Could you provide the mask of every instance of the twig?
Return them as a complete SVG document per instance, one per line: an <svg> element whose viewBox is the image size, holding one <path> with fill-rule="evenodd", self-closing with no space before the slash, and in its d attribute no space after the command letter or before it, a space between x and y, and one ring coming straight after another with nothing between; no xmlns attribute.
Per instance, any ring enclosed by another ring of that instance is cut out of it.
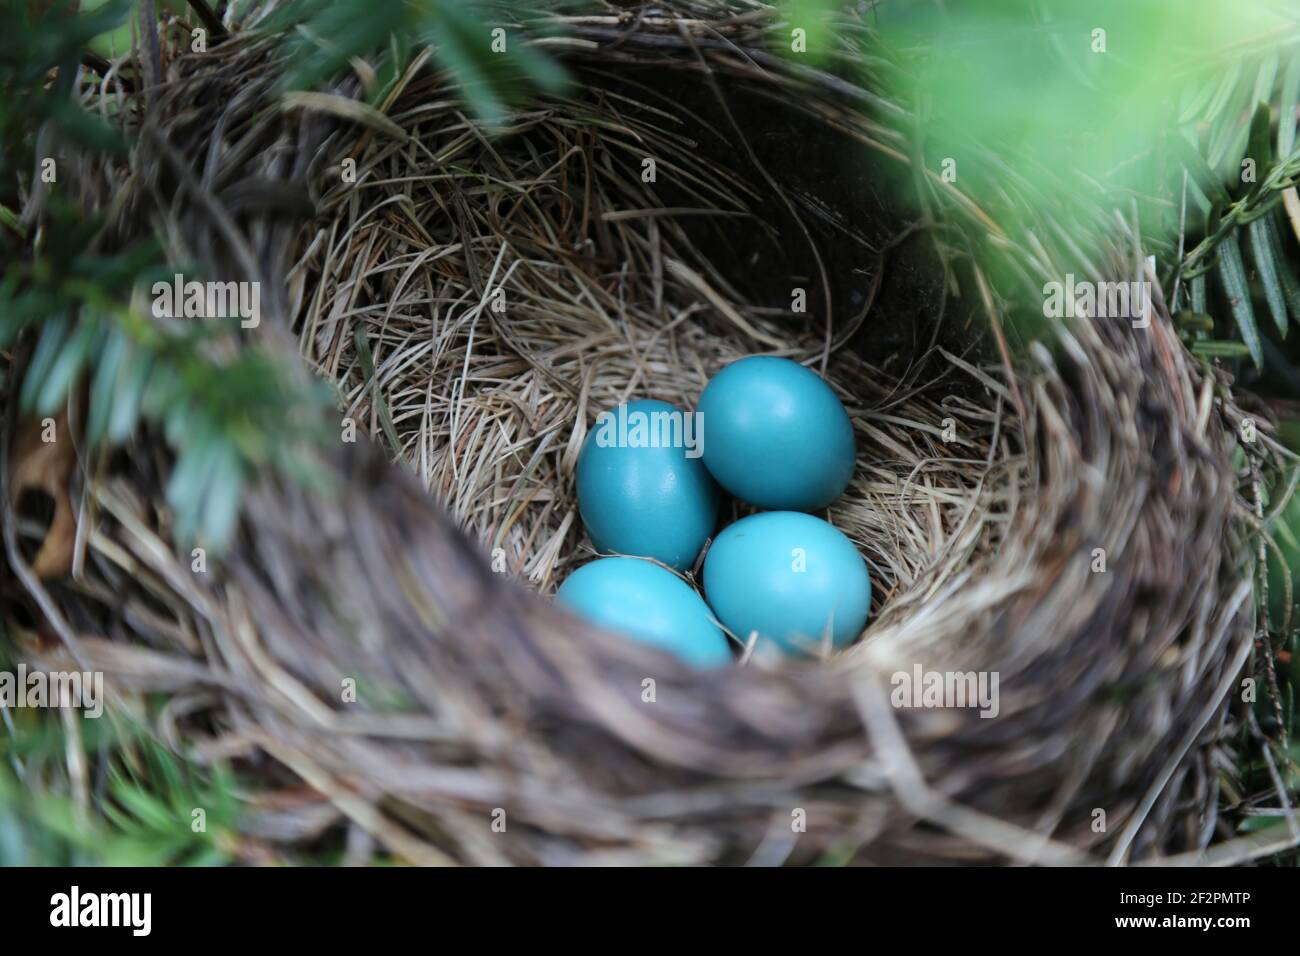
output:
<svg viewBox="0 0 1300 956"><path fill-rule="evenodd" d="M138 22L140 39L144 48L139 51L145 79L146 101L151 114L155 111L162 86L161 51L157 23L156 0L139 0Z"/></svg>
<svg viewBox="0 0 1300 956"><path fill-rule="evenodd" d="M194 11L207 30L211 39L215 42L225 38L228 34L224 25L206 0L188 0L189 5Z"/></svg>

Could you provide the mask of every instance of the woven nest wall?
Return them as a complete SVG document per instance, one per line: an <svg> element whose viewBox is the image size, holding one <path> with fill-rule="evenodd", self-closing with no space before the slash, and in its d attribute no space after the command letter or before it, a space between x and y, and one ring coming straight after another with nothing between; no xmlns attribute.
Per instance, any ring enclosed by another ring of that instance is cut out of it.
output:
<svg viewBox="0 0 1300 956"><path fill-rule="evenodd" d="M168 459L139 447L76 488L82 553L73 579L48 586L22 576L59 641L31 645L35 662L86 661L129 708L147 691L170 696L158 723L166 738L201 759L233 759L266 789L253 795L248 827L272 843L312 843L351 827L399 859L420 863L1127 862L1202 850L1217 839L1218 762L1254 637L1252 511L1230 462L1239 416L1225 382L1184 351L1158 297L1149 330L1112 320L1073 322L1014 362L984 329L978 282L955 298L928 231L895 195L909 182L898 137L867 119L862 91L773 62L733 24L723 35L670 22L579 24L562 52L582 84L572 97L524 109L504 135L485 136L436 74L414 69L378 117L323 100L280 109L273 44L250 35L171 59L114 210L122 237L158 225L177 258L263 283L263 325L248 338L303 357L305 368L338 385L342 410L364 437L330 453L328 491L264 480L249 494L233 551L204 576L173 546L162 496ZM853 649L822 662L763 661L708 674L576 622L546 600L567 573L592 557L573 500L576 454L598 411L643 395L691 407L709 376L731 359L758 352L790 356L824 373L852 414L860 456L853 485L827 516L857 543L873 571L873 618ZM891 707L890 675L914 667L998 673L1000 714ZM1115 252L1111 276L1131 279L1133 255ZM302 782L311 794L286 805L276 791ZM340 702L343 680L358 682L360 702ZM793 288L807 290L808 312L791 310ZM343 160L355 160L357 182L341 181Z"/></svg>

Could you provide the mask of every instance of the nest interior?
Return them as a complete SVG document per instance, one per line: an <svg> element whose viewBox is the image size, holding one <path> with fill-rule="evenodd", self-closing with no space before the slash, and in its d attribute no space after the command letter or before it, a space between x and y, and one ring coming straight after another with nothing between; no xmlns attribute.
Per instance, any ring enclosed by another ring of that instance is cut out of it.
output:
<svg viewBox="0 0 1300 956"><path fill-rule="evenodd" d="M275 289L262 339L304 356L376 442L341 446L326 464L342 481L332 493L266 481L249 496L235 549L215 574L187 575L154 505L165 469L153 459L81 489L96 524L76 583L59 591L69 620L103 622L106 595L141 591L74 648L124 695L166 690L165 734L201 755L244 760L268 786L304 780L319 799L296 815L278 809L267 839L309 843L348 827L412 863L724 862L1122 861L1205 847L1216 837L1214 749L1230 722L1230 691L1251 650L1250 551L1231 464L1235 411L1218 380L1188 358L1160 307L1146 335L1120 323L1079 321L1015 366L989 361L974 330L974 295L955 296L926 222L908 208L906 158L845 86L765 67L732 23L722 49L689 41L710 31L676 24L608 37L590 24L567 56L581 91L525 109L493 137L467 119L439 76L412 71L376 131L323 112L273 110L275 54L255 35L170 61L156 129L132 155L136 193L118 204L124 233L133 219L162 226L182 252ZM543 598L589 556L572 494L577 451L598 410L644 395L691 407L709 376L728 361L757 352L786 355L825 373L852 414L860 454L853 485L828 515L867 556L875 586L872 622L855 649L823 663L703 673L575 622ZM1000 714L890 707L889 676L916 666L998 673ZM240 180L306 184L319 214L313 221L238 207ZM168 173L180 157L217 166L201 177ZM358 702L339 702L341 680L360 686ZM356 183L339 175L345 158L356 160Z"/></svg>
<svg viewBox="0 0 1300 956"><path fill-rule="evenodd" d="M856 421L861 458L854 483L829 515L861 548L875 570L877 608L934 590L936 565L966 566L995 547L1008 512L1000 499L1025 481L1025 464L1008 437L994 453L1006 391L979 368L955 321L943 322L945 298L926 232L873 194L866 150L791 107L739 88L707 107L714 91L696 75L667 69L638 78L592 69L579 73L582 95L525 112L504 132L487 139L428 78L403 94L390 113L410 139L369 149L353 183L342 184L322 197L326 221L290 276L302 352L319 374L343 386L347 414L384 439L504 570L548 594L590 553L575 506L576 455L597 412L643 396L692 409L708 377L731 360L757 353L785 355L825 372ZM818 188L781 181L790 171ZM760 158L742 136L766 145Z"/></svg>

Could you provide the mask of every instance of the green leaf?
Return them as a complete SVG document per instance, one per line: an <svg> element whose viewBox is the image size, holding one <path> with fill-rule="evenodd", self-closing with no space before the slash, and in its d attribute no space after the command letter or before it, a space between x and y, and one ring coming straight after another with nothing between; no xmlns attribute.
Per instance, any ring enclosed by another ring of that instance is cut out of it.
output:
<svg viewBox="0 0 1300 956"><path fill-rule="evenodd" d="M159 833L165 833L178 829L188 822L179 820L168 809L165 804L140 788L135 781L119 776L112 787L114 798L145 827Z"/></svg>
<svg viewBox="0 0 1300 956"><path fill-rule="evenodd" d="M1271 139L1271 112L1267 102L1260 101L1251 120L1248 145L1245 158L1253 160L1255 165L1255 180L1248 193L1257 195L1266 177L1266 171L1271 166L1273 158Z"/></svg>
<svg viewBox="0 0 1300 956"><path fill-rule="evenodd" d="M1231 104L1239 101L1235 94L1242 80L1243 61L1237 58L1226 76L1224 82L1207 112L1206 120L1209 125L1209 140L1205 152L1206 160L1211 168L1218 170L1225 157L1229 152L1231 144L1239 129L1234 110L1230 108Z"/></svg>
<svg viewBox="0 0 1300 956"><path fill-rule="evenodd" d="M391 34L401 31L411 23L412 5L404 2L367 3L364 15L358 16L360 5L353 3L323 3L318 0L288 8L303 21L289 36L290 64L282 82L285 90L311 89L346 70L352 59L365 56L386 45Z"/></svg>
<svg viewBox="0 0 1300 956"><path fill-rule="evenodd" d="M1247 227L1249 241L1257 271L1263 287L1268 308L1281 335L1285 338L1288 328L1286 299L1278 277L1279 271L1267 233L1268 217L1260 217L1250 222Z"/></svg>
<svg viewBox="0 0 1300 956"><path fill-rule="evenodd" d="M66 342L70 338L71 324L66 315L59 315L48 320L42 329L35 349L26 371L20 398L22 407L27 410L33 410L52 370L58 361Z"/></svg>
<svg viewBox="0 0 1300 956"><path fill-rule="evenodd" d="M1244 67L1241 59L1234 59L1228 69L1224 74L1219 86L1214 95L1212 100L1206 107L1202 117L1209 122L1216 120L1225 110L1242 76Z"/></svg>
<svg viewBox="0 0 1300 956"><path fill-rule="evenodd" d="M50 370L37 398L35 408L38 414L50 414L66 402L90 356L102 338L100 325L93 321L81 321L67 340Z"/></svg>
<svg viewBox="0 0 1300 956"><path fill-rule="evenodd" d="M506 110L502 91L492 81L489 73L491 61L490 41L476 33L475 22L471 17L467 24L464 14L453 5L446 7L439 5L434 9L441 15L435 19L430 29L430 40L435 43L434 58L452 73L471 110L490 126L499 126L505 122Z"/></svg>
<svg viewBox="0 0 1300 956"><path fill-rule="evenodd" d="M1279 117L1277 141L1277 156L1284 159L1290 156L1295 144L1297 125L1296 112L1300 97L1300 56L1292 55L1289 60L1282 78L1279 105Z"/></svg>
<svg viewBox="0 0 1300 956"><path fill-rule="evenodd" d="M1263 370L1263 347L1250 296L1248 283L1237 235L1233 232L1220 243L1218 272L1241 336L1257 368Z"/></svg>
<svg viewBox="0 0 1300 956"><path fill-rule="evenodd" d="M166 489L167 501L176 514L177 536L181 541L190 542L199 529L202 507L202 497L219 453L219 439L212 424L199 416L180 410L174 418L168 418L167 426L179 421L177 428L183 432L183 445L178 437L176 444L180 445L180 452Z"/></svg>
<svg viewBox="0 0 1300 956"><path fill-rule="evenodd" d="M1207 357L1225 357L1236 358L1250 356L1250 351L1246 345L1240 342L1219 340L1200 340L1192 343L1191 350L1196 355Z"/></svg>
<svg viewBox="0 0 1300 956"><path fill-rule="evenodd" d="M1212 128L1212 142L1207 154L1211 167L1217 169L1226 162L1235 162L1245 153L1250 127L1241 125L1234 114L1241 107L1236 107L1225 112L1216 128ZM1270 53L1263 59L1253 87L1253 94L1247 105L1269 99L1279 63L1277 53ZM1258 166L1261 170L1265 164L1261 162Z"/></svg>
<svg viewBox="0 0 1300 956"><path fill-rule="evenodd" d="M493 50L492 29L510 6L463 0L423 0L419 2L388 2L366 5L362 15L358 4L312 0L301 0L297 4L281 6L269 20L288 32L289 67L283 85L286 90L310 89L348 69L354 60L363 59L375 73L375 84L363 96L373 104L381 103L407 63L414 46L429 44L436 62L445 67L473 113L491 126L505 122L507 105L532 91L559 92L568 84L568 74L552 57L527 44L527 34L516 28L507 38L507 51L503 54Z"/></svg>
<svg viewBox="0 0 1300 956"><path fill-rule="evenodd" d="M371 398L374 403L383 430L394 455L401 454L402 446L377 376L370 346L363 327L359 325L354 328L354 341L362 367L362 372L370 388Z"/></svg>
<svg viewBox="0 0 1300 956"><path fill-rule="evenodd" d="M1207 312L1206 294L1207 286L1206 277L1202 274L1189 281L1192 312L1203 314Z"/></svg>
<svg viewBox="0 0 1300 956"><path fill-rule="evenodd" d="M237 521L244 480L239 457L232 446L222 444L216 446L214 462L204 494L200 524L205 542L218 551L224 551L229 542Z"/></svg>
<svg viewBox="0 0 1300 956"><path fill-rule="evenodd" d="M136 430L146 389L149 381L153 358L147 353L129 355L118 383L118 389L109 415L108 426L108 439L112 442L119 443L124 441Z"/></svg>
<svg viewBox="0 0 1300 956"><path fill-rule="evenodd" d="M1257 833L1282 827L1286 822L1285 818L1277 817L1256 816L1246 818L1238 824L1238 833Z"/></svg>
<svg viewBox="0 0 1300 956"><path fill-rule="evenodd" d="M1285 249L1278 223L1278 213L1261 216L1264 230L1276 269L1285 302L1293 320L1300 324L1300 281L1295 274Z"/></svg>
<svg viewBox="0 0 1300 956"><path fill-rule="evenodd" d="M24 238L26 237L26 230L17 214L15 213L7 206L0 204L0 226L7 227L17 233Z"/></svg>
<svg viewBox="0 0 1300 956"><path fill-rule="evenodd" d="M86 435L88 444L93 447L98 446L106 436L110 414L117 396L117 383L123 367L128 361L130 341L121 330L113 329L109 333L104 347L94 370L87 418Z"/></svg>
<svg viewBox="0 0 1300 956"><path fill-rule="evenodd" d="M1196 186L1211 204L1225 205L1229 201L1229 197L1220 178L1210 166L1195 145L1182 135L1174 135L1172 140L1179 163L1187 170Z"/></svg>

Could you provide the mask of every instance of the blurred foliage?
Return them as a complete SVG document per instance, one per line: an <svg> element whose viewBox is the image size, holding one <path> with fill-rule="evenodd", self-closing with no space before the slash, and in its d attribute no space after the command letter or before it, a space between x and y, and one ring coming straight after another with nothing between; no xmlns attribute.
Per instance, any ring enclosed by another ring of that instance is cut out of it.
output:
<svg viewBox="0 0 1300 956"><path fill-rule="evenodd" d="M32 244L16 212L6 207L8 228L0 227L5 261L0 277L0 349L14 348L24 332L32 331L33 349L20 395L23 412L52 415L87 381L90 389L86 438L89 448L125 442L143 422L159 423L178 456L168 487L178 543L200 542L219 553L226 545L235 525L241 493L247 478L265 467L304 482L319 474L310 451L326 434L324 413L335 401L328 385L306 381L259 349L234 350L228 341L239 333L237 319L164 324L141 315L138 291L171 274L156 243L144 242L108 255L97 248L102 221L85 215L56 188L42 196L39 239ZM55 8L37 21L26 2L6 11L15 18L0 38L0 121L5 147L0 153L0 182L35 181L37 160L66 149L119 153L127 146L111 128L75 104L67 79L75 77L80 48L128 15L131 0L110 0L90 12L69 16L66 0L56 0Z"/></svg>
<svg viewBox="0 0 1300 956"><path fill-rule="evenodd" d="M558 93L567 87L567 74L555 61L526 43L529 34L538 32L540 11L530 11L528 5L497 0L391 0L379 4L368 0L294 0L279 7L263 28L284 32L291 61L283 83L286 89L310 89L348 70L354 62L363 58L375 78L366 93L372 103L381 103L423 47L430 50L434 62L450 74L472 112L490 127L503 124L510 108L535 91ZM551 2L546 9L553 12L569 4Z"/></svg>
<svg viewBox="0 0 1300 956"><path fill-rule="evenodd" d="M130 22L119 22L105 32L95 36L88 44L89 48L100 55L110 59L129 53L132 48L134 37L134 25ZM188 8L187 0L155 0L160 15L167 12L180 16L186 15ZM88 12L96 11L105 6L112 4L116 0L81 0L81 9Z"/></svg>
<svg viewBox="0 0 1300 956"><path fill-rule="evenodd" d="M231 863L240 806L231 772L220 764L207 769L174 753L144 729L110 710L98 719L71 718L79 723L77 737L69 736L60 711L4 710L0 727L0 866L31 865L99 865L122 866L205 865ZM77 791L68 777L69 747L79 749L90 799L83 804L68 795ZM195 809L203 810L202 827L196 825Z"/></svg>
<svg viewBox="0 0 1300 956"><path fill-rule="evenodd" d="M131 8L131 0L107 0L96 10L70 16L76 0L53 0L49 12L38 14L29 0L0 0L0 13L6 28L0 32L0 155L0 198L7 192L16 175L33 175L35 152L34 134L46 129L51 137L68 144L103 152L122 153L126 145L112 129L79 107L71 97L81 53L93 38L121 23ZM12 247L12 234L0 228L5 244ZM52 83L47 80L54 69L58 70Z"/></svg>
<svg viewBox="0 0 1300 956"><path fill-rule="evenodd" d="M91 446L126 441L143 422L159 423L179 456L168 487L178 542L223 550L233 531L243 487L251 476L268 469L303 482L320 475L310 451L327 436L325 411L333 400L328 385L304 382L257 349L233 349L236 320L209 320L181 325L147 320L139 314L139 288L171 274L156 246L148 243L107 255L96 245L101 222L86 218L55 189L42 196L39 242L29 247L29 227L0 193L0 237L7 263L0 277L0 348L12 348L28 329L34 334L34 349L21 396L23 411L51 414L88 380L90 396L87 438ZM555 62L526 43L524 12L510 4L453 0L401 0L379 4L349 0L292 0L277 5L259 28L284 33L289 57L286 87L319 85L367 58L368 96L380 103L424 46L456 78L472 111L489 124L504 121L507 107L532 90L562 90L566 75ZM76 104L72 87L82 50L98 46L117 53L132 34L131 0L92 0L76 13L74 0L55 0L50 10L38 15L28 0L0 0L9 27L0 38L0 183L35 182L37 160L60 147L120 155L128 146L114 130ZM505 54L494 51L493 42L505 42ZM507 33L493 37L498 22Z"/></svg>
<svg viewBox="0 0 1300 956"><path fill-rule="evenodd" d="M1049 174L1071 169L1112 189L1159 190L1168 168L1155 139L1173 130L1189 131L1193 123L1211 123L1211 164L1225 173L1246 144L1240 117L1268 93L1278 60L1278 44L1295 31L1295 22L1268 0L1244 0L1230 4L1210 0L1006 0L985 0L978 4L884 3L870 14L889 46L899 52L909 69L893 83L899 96L923 106L931 155L964 157L975 142L991 146L1010 169L1030 178L1045 192L1071 189L1078 184ZM981 191L1005 172L976 161L971 173ZM1250 62L1256 51L1273 65L1257 78Z"/></svg>
<svg viewBox="0 0 1300 956"><path fill-rule="evenodd" d="M777 28L778 48L792 53L795 40L793 30L798 29L803 31L803 40L806 48L800 55L805 56L814 64L825 65L831 56L834 45L836 19L844 4L835 0L783 0L778 4L783 22Z"/></svg>
<svg viewBox="0 0 1300 956"><path fill-rule="evenodd" d="M1287 315L1300 322L1295 233L1277 213L1281 194L1295 179L1295 106L1300 77L1300 11L1272 0L1185 0L987 0L978 4L886 3L857 6L859 18L882 57L868 65L891 99L911 108L918 194L925 210L938 206L960 215L932 179L948 163L958 188L1004 228L1011 244L976 238L980 224L965 234L1005 302L1007 318L1023 338L1038 338L1044 330L1042 284L1072 272L1079 278L1101 278L1098 251L1115 230L1117 212L1138 232L1178 310L1186 313L1187 341L1208 356L1265 364L1267 349L1257 316L1266 314L1281 337ZM1036 275L1020 252L1027 242L1040 248L1063 275ZM790 6L811 23L838 5L826 0L802 0ZM1242 161L1251 159L1253 180L1244 182Z"/></svg>
<svg viewBox="0 0 1300 956"><path fill-rule="evenodd" d="M146 318L130 305L132 292L142 281L166 277L153 244L142 244L111 257L101 257L74 243L51 250L31 263L13 262L0 279L0 348L8 347L28 327L38 331L22 384L21 409L41 416L53 414L67 402L84 378L90 383L85 438L90 449L126 442L143 422L158 423L178 456L166 492L175 517L175 537L182 546L197 541L218 552L225 549L235 525L246 479L266 468L303 483L321 480L312 450L330 435L325 413L335 402L328 384L299 379L262 348L220 348L237 333L239 319L211 319L166 325ZM77 230L71 225L50 231L50 239L72 240Z"/></svg>

